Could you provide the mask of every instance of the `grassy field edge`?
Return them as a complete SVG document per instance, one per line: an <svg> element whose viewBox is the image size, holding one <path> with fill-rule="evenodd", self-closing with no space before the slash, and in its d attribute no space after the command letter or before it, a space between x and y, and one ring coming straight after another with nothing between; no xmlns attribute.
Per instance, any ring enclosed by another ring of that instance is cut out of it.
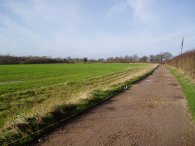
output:
<svg viewBox="0 0 195 146"><path fill-rule="evenodd" d="M174 77L175 75L175 77L180 85L185 97L186 97L187 101L188 108L191 114L193 121L195 121L195 84L192 79L192 78L185 74L181 71L174 67L168 66L166 66L169 70Z"/></svg>
<svg viewBox="0 0 195 146"><path fill-rule="evenodd" d="M149 75L153 73L153 71L158 67L155 67L149 71L139 76L137 76L130 80L123 83L117 84L113 86L108 90L104 91L99 90L95 90L92 95L91 98L87 99L82 99L79 103L66 105L58 105L55 109L55 110L49 113L44 117L38 120L37 119L36 117L28 118L25 123L21 123L14 126L17 130L17 131L10 129L5 133L3 138L0 139L0 145L25 145L28 143L33 141L39 137L43 135L54 128L56 126L60 124L61 122L66 120L72 117L82 113L112 97L124 91L126 86L129 87L135 83L143 79ZM32 134L31 131L36 131ZM27 135L28 136L23 136L23 135Z"/></svg>

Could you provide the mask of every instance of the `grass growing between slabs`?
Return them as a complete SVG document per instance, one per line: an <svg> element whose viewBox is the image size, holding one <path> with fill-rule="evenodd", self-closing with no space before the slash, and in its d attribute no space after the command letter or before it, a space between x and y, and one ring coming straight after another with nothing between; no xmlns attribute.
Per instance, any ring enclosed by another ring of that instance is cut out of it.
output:
<svg viewBox="0 0 195 146"><path fill-rule="evenodd" d="M90 64L92 65L84 64L79 64L78 68L74 68L78 65L73 65L66 70L64 70L65 75L62 77L62 72L61 70L59 76L65 80L58 80L58 76L56 75L52 77L52 82L50 82L50 73L46 73L48 77L48 81L46 77L45 77L49 84L45 85L45 82L40 82L36 83L39 79L41 72L38 71L38 75L33 75L35 76L23 79L28 82L30 88L28 90L23 86L23 82L17 83L22 85L20 85L20 90L17 90L14 92L3 93L0 97L1 102L0 105L0 144L3 144L11 142L26 136L39 130L41 132L35 135L36 136L47 130L40 130L66 117L67 117L84 110L93 105L101 101L110 96L112 96L122 91L124 85L129 85L145 76L153 70L157 66L150 64ZM23 70L24 72L28 72L28 74L34 74L34 71ZM34 80L35 84L30 84L29 80ZM71 78L71 77L75 71L75 78ZM32 140L34 138L34 134L33 136L28 137ZM20 76L16 75L17 81ZM70 76L65 81L66 76ZM53 80L56 76L56 80L57 81ZM13 80L15 78L9 77ZM62 70L64 67L62 64ZM83 76L82 74L87 74ZM81 80L79 77L81 75ZM44 72L48 72L47 70ZM21 141L22 143L25 141Z"/></svg>
<svg viewBox="0 0 195 146"><path fill-rule="evenodd" d="M193 120L195 120L195 84L194 80L182 72L175 68L168 66L168 68L170 71L176 78L182 89L185 96L186 97L189 109L189 110L191 113Z"/></svg>

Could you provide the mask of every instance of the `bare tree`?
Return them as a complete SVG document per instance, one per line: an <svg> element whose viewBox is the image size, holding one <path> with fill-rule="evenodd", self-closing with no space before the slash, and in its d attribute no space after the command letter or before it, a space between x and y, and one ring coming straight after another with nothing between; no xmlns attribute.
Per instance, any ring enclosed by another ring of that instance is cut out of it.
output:
<svg viewBox="0 0 195 146"><path fill-rule="evenodd" d="M88 61L87 57L84 57L83 60L84 64L85 63Z"/></svg>
<svg viewBox="0 0 195 146"><path fill-rule="evenodd" d="M134 63L138 61L139 59L139 58L136 53L134 56L133 54L133 61Z"/></svg>
<svg viewBox="0 0 195 146"><path fill-rule="evenodd" d="M139 61L142 62L148 62L148 57L146 56L144 56L140 58Z"/></svg>

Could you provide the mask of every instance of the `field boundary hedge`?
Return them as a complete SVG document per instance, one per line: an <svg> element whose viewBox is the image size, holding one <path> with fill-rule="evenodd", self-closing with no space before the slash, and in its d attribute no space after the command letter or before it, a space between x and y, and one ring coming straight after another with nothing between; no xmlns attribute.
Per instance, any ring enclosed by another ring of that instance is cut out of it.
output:
<svg viewBox="0 0 195 146"><path fill-rule="evenodd" d="M188 75L193 78L195 78L195 49L190 51L189 51L175 57L165 62L169 65L175 67Z"/></svg>
<svg viewBox="0 0 195 146"><path fill-rule="evenodd" d="M104 91L98 90L94 91L91 98L89 99L84 99L80 102L78 104L74 104L63 106L58 106L55 111L51 112L49 116L44 119L41 120L45 122L40 122L40 120L38 124L36 118L27 119L28 123L21 124L16 126L19 132L15 133L12 133L12 135L8 137L5 137L0 143L2 145L24 145L28 144L33 141L34 141L45 134L69 119L70 119L79 115L80 115L94 107L110 99L116 95L122 92L127 89L124 87L129 87L143 79L152 74L157 67L158 69L158 65L156 67L147 72L128 81L112 86L112 88L108 90ZM23 133L28 133L28 136L22 137L21 138L22 134ZM32 130L33 129L37 129L36 131L32 133L27 132ZM48 123L48 121L53 122L52 124ZM61 118L64 117L66 118Z"/></svg>

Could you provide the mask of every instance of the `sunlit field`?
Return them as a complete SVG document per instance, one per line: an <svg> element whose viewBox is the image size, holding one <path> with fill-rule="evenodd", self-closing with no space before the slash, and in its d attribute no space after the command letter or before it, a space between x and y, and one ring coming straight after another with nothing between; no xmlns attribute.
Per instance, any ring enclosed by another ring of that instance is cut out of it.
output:
<svg viewBox="0 0 195 146"><path fill-rule="evenodd" d="M1 65L0 68L0 94L9 93L18 91L22 91L34 88L47 87L45 86L61 83L83 80L112 73L117 72L121 72L130 69L139 67L143 67L143 64L130 64L132 65L126 64L44 64L38 65Z"/></svg>
<svg viewBox="0 0 195 146"><path fill-rule="evenodd" d="M119 84L124 83L124 82L140 76L154 69L155 65L151 64L123 64L119 63L117 64L53 64L31 65L0 65L0 101L1 99L0 108L0 119L1 133L4 133L8 127L14 127L13 125L20 123L25 123L29 117L35 117L39 119L47 116L47 114L53 111L56 111L56 108L63 107L72 104L79 103L86 99L91 99L95 91L105 91L110 89ZM8 136L9 135L11 137L9 132Z"/></svg>

